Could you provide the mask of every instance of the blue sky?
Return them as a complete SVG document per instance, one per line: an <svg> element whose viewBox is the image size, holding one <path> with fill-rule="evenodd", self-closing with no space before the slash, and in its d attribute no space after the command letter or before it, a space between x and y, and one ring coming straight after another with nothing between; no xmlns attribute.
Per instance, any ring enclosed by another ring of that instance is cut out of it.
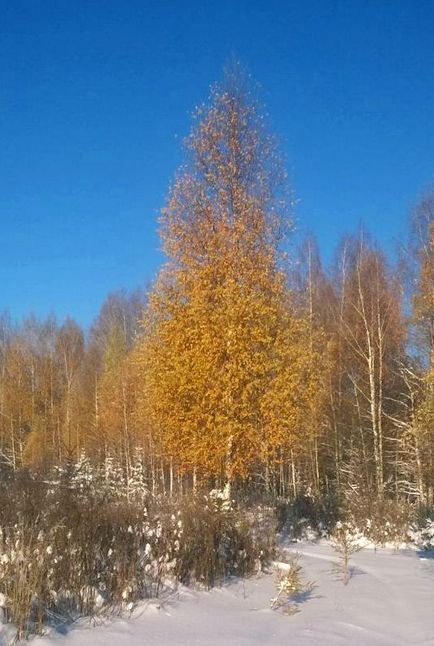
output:
<svg viewBox="0 0 434 646"><path fill-rule="evenodd" d="M342 233L356 229L361 220L389 253L405 234L408 210L434 178L434 1L388 0L303 1L299 0L165 1L0 0L0 309L8 308L16 319L32 311L41 317L53 311L61 318L69 313L85 326L91 322L108 292L121 287L131 288L151 282L162 260L155 220L173 174L182 158L181 140L189 131L191 110L207 96L209 84L220 77L225 62L234 53L262 86L271 128L279 136L298 203L296 215L298 230L316 233L326 261Z"/></svg>

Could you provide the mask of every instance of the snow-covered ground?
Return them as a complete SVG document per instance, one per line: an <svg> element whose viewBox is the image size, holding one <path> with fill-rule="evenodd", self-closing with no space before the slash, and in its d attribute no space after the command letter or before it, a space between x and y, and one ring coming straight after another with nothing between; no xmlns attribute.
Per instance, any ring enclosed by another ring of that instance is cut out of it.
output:
<svg viewBox="0 0 434 646"><path fill-rule="evenodd" d="M389 549L378 550L366 549L352 556L354 571L348 586L344 586L332 571L336 556L329 544L304 542L287 548L288 552L299 552L305 578L313 580L316 584L311 596L300 603L298 615L288 616L270 609L270 600L275 594L274 576L262 574L247 580L233 582L209 592L183 589L164 602L143 603L131 618L99 620L97 627L81 622L71 627L66 635L52 630L47 636L33 640L34 646L130 646L147 644L151 646L182 645L242 646L276 644L320 646L346 644L353 646L367 646L381 644L415 646L434 644L434 560L423 557L414 551L396 553Z"/></svg>

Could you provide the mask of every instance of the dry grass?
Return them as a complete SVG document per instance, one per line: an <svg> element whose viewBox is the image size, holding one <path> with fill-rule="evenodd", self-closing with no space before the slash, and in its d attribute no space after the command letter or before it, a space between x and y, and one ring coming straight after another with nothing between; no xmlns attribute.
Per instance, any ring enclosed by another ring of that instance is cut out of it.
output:
<svg viewBox="0 0 434 646"><path fill-rule="evenodd" d="M99 612L118 610L143 598L157 597L166 586L175 585L177 581L211 586L228 576L236 575L245 576L255 571L259 561L269 559L271 547L268 533L263 540L257 526L254 531L244 514L232 509L224 509L208 497L182 498L176 502L159 499L131 503L90 489L75 490L64 482L54 485L26 476L1 485L0 497L5 503L0 510L0 593L6 598L5 611L7 620L15 625L20 638L34 632L41 632L46 622L72 620L81 615L94 615Z"/></svg>

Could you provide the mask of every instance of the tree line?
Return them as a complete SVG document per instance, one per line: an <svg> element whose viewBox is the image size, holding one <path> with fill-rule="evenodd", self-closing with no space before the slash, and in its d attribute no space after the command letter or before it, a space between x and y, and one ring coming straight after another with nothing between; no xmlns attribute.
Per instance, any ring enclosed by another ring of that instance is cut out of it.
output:
<svg viewBox="0 0 434 646"><path fill-rule="evenodd" d="M147 485L150 490L172 492L205 484L218 487L238 482L283 496L294 496L304 491L344 495L350 492L409 499L432 504L434 492L434 194L427 194L411 215L409 240L394 264L364 231L342 238L330 267L323 268L315 238L307 237L295 250L286 243L292 232L292 197L276 142L266 129L260 105L240 72L233 68L212 90L208 101L197 110L186 146L185 162L176 175L160 218L160 233L167 260L150 289L110 294L89 333L70 318L60 325L51 317L41 322L31 315L17 326L6 313L0 319L0 462L3 473L24 468L43 470L83 456L97 463L116 458L128 480L140 454Z"/></svg>

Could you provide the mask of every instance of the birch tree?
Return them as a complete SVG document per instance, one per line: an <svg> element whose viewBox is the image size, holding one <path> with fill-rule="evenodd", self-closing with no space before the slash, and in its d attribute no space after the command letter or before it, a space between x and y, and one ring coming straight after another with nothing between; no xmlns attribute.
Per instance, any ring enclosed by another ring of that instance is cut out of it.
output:
<svg viewBox="0 0 434 646"><path fill-rule="evenodd" d="M303 404L307 405L318 382L308 338L308 326L292 314L283 272L279 266L279 242L291 223L283 189L285 176L272 139L266 132L256 103L237 72L229 71L222 84L212 90L210 104L197 110L197 123L187 141L187 162L177 176L161 219L161 238L169 260L151 294L144 324L144 337L136 352L139 381L141 418L150 424L154 439L165 455L173 456L180 466L194 473L214 474L230 483L237 475L246 476L256 463L266 470L292 446L297 447L305 425L302 419Z"/></svg>

